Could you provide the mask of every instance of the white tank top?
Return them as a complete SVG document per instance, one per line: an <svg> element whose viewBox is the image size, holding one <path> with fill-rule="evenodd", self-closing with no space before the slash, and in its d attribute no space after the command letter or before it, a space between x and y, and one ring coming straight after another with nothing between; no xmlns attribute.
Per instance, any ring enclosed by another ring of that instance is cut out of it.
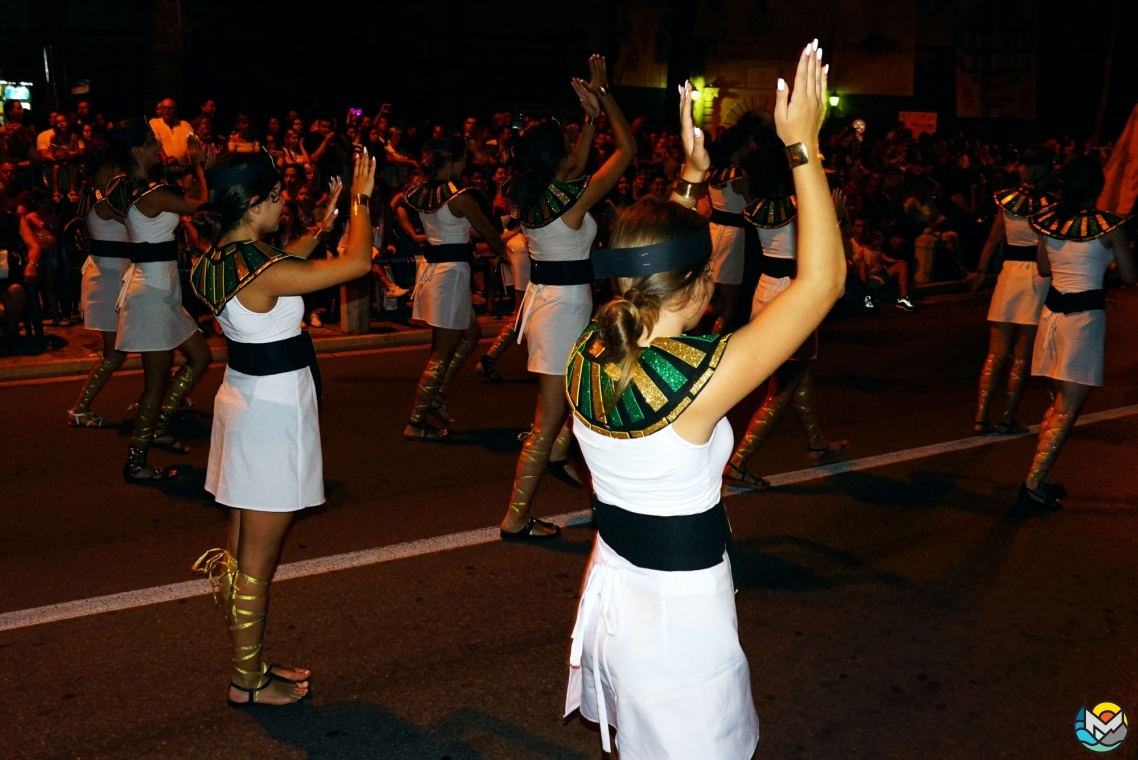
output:
<svg viewBox="0 0 1138 760"><path fill-rule="evenodd" d="M1006 211L1001 211L1004 220L1007 245L1037 247L1040 235L1032 228L1028 219L1010 214Z"/></svg>
<svg viewBox="0 0 1138 760"><path fill-rule="evenodd" d="M717 210L733 213L742 213L746 205L746 200L744 196L734 191L729 183L720 188L709 185L708 189L710 201L713 208Z"/></svg>
<svg viewBox="0 0 1138 760"><path fill-rule="evenodd" d="M470 242L471 223L465 218L456 217L449 209L449 205L444 205L435 213L420 212L419 216L428 243L435 246L448 244L465 243Z"/></svg>
<svg viewBox="0 0 1138 760"><path fill-rule="evenodd" d="M734 446L733 432L727 419L723 418L717 423L708 442L702 445L693 444L681 438L670 425L645 437L625 439L612 438L593 431L577 420L573 428L589 468L595 492L600 501L637 513L660 516L689 515L703 512L717 504L721 499L722 473Z"/></svg>
<svg viewBox="0 0 1138 760"><path fill-rule="evenodd" d="M107 220L103 219L92 209L87 215L85 219L90 237L94 240L117 242L130 242L131 239L126 227L123 223L116 219Z"/></svg>
<svg viewBox="0 0 1138 760"><path fill-rule="evenodd" d="M796 259L796 219L781 227L773 229L758 227L757 231L763 250L763 255L775 258L786 259Z"/></svg>
<svg viewBox="0 0 1138 760"><path fill-rule="evenodd" d="M1056 239L1044 236L1052 273L1051 285L1061 293L1071 293L1102 289L1106 271L1114 259L1114 252L1104 246L1101 238L1083 242Z"/></svg>
<svg viewBox="0 0 1138 760"><path fill-rule="evenodd" d="M125 222L131 241L135 243L158 243L175 240L174 233L180 222L180 216L172 212L161 212L154 218L147 217L138 210L136 206L131 206L126 213Z"/></svg>
<svg viewBox="0 0 1138 760"><path fill-rule="evenodd" d="M533 259L540 261L570 261L588 259L597 231L597 224L590 214L586 212L579 230L573 230L567 226L561 217L541 228L523 228L530 255Z"/></svg>
<svg viewBox="0 0 1138 760"><path fill-rule="evenodd" d="M268 343L296 336L301 333L301 321L304 315L304 302L302 296L284 296L278 298L275 307L267 313L258 313L250 311L240 303L237 296L231 299L217 318L226 336L238 342L247 343Z"/></svg>

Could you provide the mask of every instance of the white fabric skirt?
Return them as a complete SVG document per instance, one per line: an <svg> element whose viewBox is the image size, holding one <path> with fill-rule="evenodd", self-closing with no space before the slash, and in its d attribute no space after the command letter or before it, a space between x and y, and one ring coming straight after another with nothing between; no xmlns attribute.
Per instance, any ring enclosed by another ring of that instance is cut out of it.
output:
<svg viewBox="0 0 1138 760"><path fill-rule="evenodd" d="M89 255L82 268L81 304L85 329L103 332L115 332L118 328L119 315L115 308L117 299L121 290L124 276L131 265L130 259L115 257L104 257Z"/></svg>
<svg viewBox="0 0 1138 760"><path fill-rule="evenodd" d="M1050 278L1040 277L1035 262L1013 261L1005 261L997 280L987 318L989 322L1031 325L1037 325L1050 284Z"/></svg>
<svg viewBox="0 0 1138 760"><path fill-rule="evenodd" d="M759 725L752 698L749 666L739 643L731 568L726 553L721 564L699 571L666 572L637 568L615 552L598 535L586 575L573 634L565 715L579 708L584 718L601 724L602 748L609 752L608 725L616 728L620 760L750 760L759 740Z"/></svg>
<svg viewBox="0 0 1138 760"><path fill-rule="evenodd" d="M512 248L508 248L508 263L503 263L500 268L504 285L511 286L523 293L526 289L530 281L530 260L527 249L516 251Z"/></svg>
<svg viewBox="0 0 1138 760"><path fill-rule="evenodd" d="M540 285L530 282L520 307L517 340L525 339L528 352L527 369L531 372L550 375L565 375L569 356L575 343L588 324L592 314L592 294L590 285Z"/></svg>
<svg viewBox="0 0 1138 760"><path fill-rule="evenodd" d="M1069 314L1055 313L1045 306L1042 311L1036 336L1032 364L1032 374L1095 387L1103 386L1106 315L1102 309Z"/></svg>
<svg viewBox="0 0 1138 760"><path fill-rule="evenodd" d="M181 286L176 262L149 262L130 265L124 275L117 306L119 310L117 328L116 349L125 352L141 352L171 350L180 345L198 330L197 325L183 307Z"/></svg>
<svg viewBox="0 0 1138 760"><path fill-rule="evenodd" d="M419 274L413 296L412 318L424 322L433 327L458 330L466 330L474 318L470 286L470 265L462 262L447 262L435 264L426 263L419 268Z"/></svg>
<svg viewBox="0 0 1138 760"><path fill-rule="evenodd" d="M317 400L312 376L309 368L268 376L252 376L227 368L214 402L214 415L205 489L214 495L218 503L233 507L269 512L290 512L324 503L322 457Z"/></svg>
<svg viewBox="0 0 1138 760"><path fill-rule="evenodd" d="M793 280L788 277L776 278L763 274L757 284L753 299L750 319L752 320L779 295L789 287ZM818 344L818 333L816 329L815 331L790 358L790 360L811 360L817 358Z"/></svg>
<svg viewBox="0 0 1138 760"><path fill-rule="evenodd" d="M741 228L710 223L710 227L713 249L711 257L711 271L715 283L736 285L742 283L744 271L744 258L745 230Z"/></svg>

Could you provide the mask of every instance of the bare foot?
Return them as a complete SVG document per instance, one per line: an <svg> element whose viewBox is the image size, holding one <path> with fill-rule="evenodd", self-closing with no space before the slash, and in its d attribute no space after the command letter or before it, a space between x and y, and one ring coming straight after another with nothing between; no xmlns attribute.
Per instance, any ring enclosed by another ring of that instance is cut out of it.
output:
<svg viewBox="0 0 1138 760"><path fill-rule="evenodd" d="M263 684L263 688L255 692L255 703L260 704L282 706L292 704L304 698L309 691L307 681L296 683L275 679L266 679L254 675L254 680L246 687L251 689ZM228 689L228 698L230 702L237 704L248 704L254 700L254 695L235 687L236 680Z"/></svg>
<svg viewBox="0 0 1138 760"><path fill-rule="evenodd" d="M268 669L268 673L276 678L295 683L306 682L312 673L309 670L301 668L292 668L276 664L271 664Z"/></svg>

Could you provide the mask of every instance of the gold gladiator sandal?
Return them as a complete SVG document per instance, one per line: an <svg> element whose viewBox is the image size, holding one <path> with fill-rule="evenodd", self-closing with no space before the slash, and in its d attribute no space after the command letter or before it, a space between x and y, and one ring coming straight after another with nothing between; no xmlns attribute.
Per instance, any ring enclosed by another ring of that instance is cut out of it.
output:
<svg viewBox="0 0 1138 760"><path fill-rule="evenodd" d="M1029 432L1027 428L1015 420L1015 415L1023 395L1029 376L1029 363L1027 359L1017 358L1013 361L1008 377L1005 408L1001 420L996 426L996 432L1005 435L1021 434Z"/></svg>
<svg viewBox="0 0 1138 760"><path fill-rule="evenodd" d="M1058 509L1063 506L1058 500L1059 484L1047 484L1047 477L1067 437L1077 418L1077 415L1065 414L1050 409L1041 424L1037 448L1025 482L1021 486L1017 503L1049 511Z"/></svg>
<svg viewBox="0 0 1138 760"><path fill-rule="evenodd" d="M98 428L107 427L110 423L97 413L91 411L90 407L94 399L119 367L121 363L103 357L94 364L80 393L74 407L68 411L68 424L72 427L77 427L81 428L90 427Z"/></svg>
<svg viewBox="0 0 1138 760"><path fill-rule="evenodd" d="M297 681L275 675L272 670L276 665L264 663L261 656L263 644L263 630L267 607L269 581L254 578L235 566L230 581L229 629L233 640L233 656L232 660L234 672L244 676L259 676L256 687L242 687L231 680L230 687L249 695L249 700L242 702L227 698L228 705L233 708L245 708L256 705L265 706L258 701L259 694L275 680L291 683L306 683L307 677ZM254 636L255 640L252 644L240 644L237 640ZM292 704L301 701L302 697L293 700Z"/></svg>
<svg viewBox="0 0 1138 760"><path fill-rule="evenodd" d="M177 468L166 468L148 465L148 453L151 442L154 436L155 424L159 411L157 407L138 404L133 425L133 436L123 474L125 482L136 484L151 484L176 477L178 472ZM148 468L152 471L148 476L140 474Z"/></svg>
<svg viewBox="0 0 1138 760"><path fill-rule="evenodd" d="M795 391L792 404L792 409L808 440L807 460L813 465L821 465L827 460L842 453L848 448L849 444L847 440L829 441L822 435L817 411L812 374L808 373L802 380Z"/></svg>
<svg viewBox="0 0 1138 760"><path fill-rule="evenodd" d="M974 421L974 435L984 435L992 433L994 429L990 422L990 406L993 395L1009 356L1004 354L988 353L980 375L977 412Z"/></svg>
<svg viewBox="0 0 1138 760"><path fill-rule="evenodd" d="M777 427L790 403L794 392L788 388L784 388L777 394L769 393L751 419L746 430L724 472L724 482L734 487L752 490L763 490L770 487L770 481L747 472L746 464L754 454Z"/></svg>
<svg viewBox="0 0 1138 760"><path fill-rule="evenodd" d="M479 363L475 368L476 372L492 382L503 382L505 378L497 371L495 366L496 362L514 340L516 336L517 321L515 320L504 325L488 352L480 358Z"/></svg>
<svg viewBox="0 0 1138 760"><path fill-rule="evenodd" d="M195 374L189 365L183 365L174 373L169 382L167 392L161 406L161 411L158 418L152 444L161 449L175 453L184 454L189 453L190 447L174 437L171 432L171 427L177 415L182 408L183 399L196 382Z"/></svg>
<svg viewBox="0 0 1138 760"><path fill-rule="evenodd" d="M527 523L518 532L510 532L500 529L501 540L524 542L557 539L561 534L560 526L528 516L529 508L549 458L552 443L545 435L543 431L535 427L524 443L517 465L513 487L513 496L508 510L528 518ZM534 529L539 526L552 532L546 533L534 533Z"/></svg>
<svg viewBox="0 0 1138 760"><path fill-rule="evenodd" d="M435 428L426 421L426 416L442 384L446 371L446 365L432 355L425 368L418 385L409 422L404 431L405 438L412 440L438 440L448 435L446 428Z"/></svg>

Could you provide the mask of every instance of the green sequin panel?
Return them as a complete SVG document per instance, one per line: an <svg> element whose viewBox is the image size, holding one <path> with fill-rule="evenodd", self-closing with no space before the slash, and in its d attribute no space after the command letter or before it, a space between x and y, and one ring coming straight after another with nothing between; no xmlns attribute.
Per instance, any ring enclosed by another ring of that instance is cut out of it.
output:
<svg viewBox="0 0 1138 760"><path fill-rule="evenodd" d="M633 426L645 419L645 414L637 401L631 384L621 398L621 403L630 421L630 425Z"/></svg>
<svg viewBox="0 0 1138 760"><path fill-rule="evenodd" d="M587 369L583 368L582 375L583 375L578 384L578 394L577 411L587 419L594 420L592 401L591 384L588 380L587 373Z"/></svg>
<svg viewBox="0 0 1138 760"><path fill-rule="evenodd" d="M657 351L649 349L645 351L641 358L660 376L673 392L679 389L685 384L686 380L685 376L681 373Z"/></svg>
<svg viewBox="0 0 1138 760"><path fill-rule="evenodd" d="M609 408L610 402L613 401L615 394L615 387L610 377L605 372L601 372L599 377L602 400L605 408ZM623 426L624 422L619 412L619 405L614 403L610 411L607 413L609 425L614 428L619 428Z"/></svg>

